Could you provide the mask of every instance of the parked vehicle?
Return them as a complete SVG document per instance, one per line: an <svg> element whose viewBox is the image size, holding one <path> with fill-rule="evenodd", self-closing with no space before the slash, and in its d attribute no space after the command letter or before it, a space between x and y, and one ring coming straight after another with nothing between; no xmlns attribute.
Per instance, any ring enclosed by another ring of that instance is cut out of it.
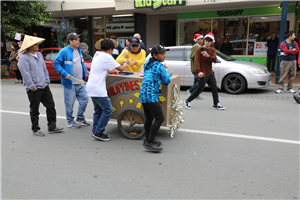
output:
<svg viewBox="0 0 300 200"><path fill-rule="evenodd" d="M218 89L224 89L227 93L234 94L238 94L243 92L247 87L248 89L255 88L261 88L266 87L270 85L272 76L265 66L260 65L255 63L242 61L238 61L231 57L224 54L217 50L217 62L212 64L213 70L215 73ZM192 46L174 46L172 47L164 47L171 49L166 54L165 62L168 66L170 71L173 70L173 74L177 75L181 75L181 86L193 86L193 75L190 69L190 54ZM150 58L152 54L149 54L146 59L146 60Z"/></svg>
<svg viewBox="0 0 300 200"><path fill-rule="evenodd" d="M55 59L58 54L58 53L61 49L62 48L54 47L52 48L43 48L39 50L42 54L44 58L49 75L50 79L61 79L61 78L60 74L57 73L53 66L54 59ZM86 68L87 68L89 72L90 70L92 59L92 57L88 54L84 52L82 52L83 57Z"/></svg>

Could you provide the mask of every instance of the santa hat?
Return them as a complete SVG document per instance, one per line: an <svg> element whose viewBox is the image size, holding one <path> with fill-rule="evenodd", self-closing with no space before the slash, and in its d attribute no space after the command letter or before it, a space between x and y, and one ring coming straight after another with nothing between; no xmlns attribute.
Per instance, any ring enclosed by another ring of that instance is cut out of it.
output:
<svg viewBox="0 0 300 200"><path fill-rule="evenodd" d="M210 32L206 34L204 38L204 39L207 38L207 37L212 39L214 43L215 41L214 34Z"/></svg>
<svg viewBox="0 0 300 200"><path fill-rule="evenodd" d="M203 38L204 37L200 34L198 33L194 35L194 40L196 43L198 39Z"/></svg>

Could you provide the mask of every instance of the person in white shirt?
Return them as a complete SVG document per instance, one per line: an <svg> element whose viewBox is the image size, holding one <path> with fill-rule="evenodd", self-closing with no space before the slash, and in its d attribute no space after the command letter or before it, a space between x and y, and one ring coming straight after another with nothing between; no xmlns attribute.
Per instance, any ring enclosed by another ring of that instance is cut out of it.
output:
<svg viewBox="0 0 300 200"><path fill-rule="evenodd" d="M107 39L103 39L102 41L95 44L95 48L100 49L102 51L97 51L94 56L92 62L91 68L88 81L86 85L87 93L92 99L93 105L94 105L93 126L92 132L93 132L92 138L97 139L103 141L109 141L110 139L109 135L104 134L105 128L113 112L113 108L109 97L108 96L106 86L106 78L108 73L113 73L117 74L119 72L116 70L123 71L128 67L128 63L126 62L121 66L112 56L115 45L111 40Z"/></svg>

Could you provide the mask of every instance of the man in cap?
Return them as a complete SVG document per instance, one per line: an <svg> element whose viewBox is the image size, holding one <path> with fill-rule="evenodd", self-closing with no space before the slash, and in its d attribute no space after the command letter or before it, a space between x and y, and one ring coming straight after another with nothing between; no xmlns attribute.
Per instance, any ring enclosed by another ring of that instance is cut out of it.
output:
<svg viewBox="0 0 300 200"><path fill-rule="evenodd" d="M24 41L20 50L21 53L26 50L19 59L18 66L23 78L23 84L27 92L28 98L30 102L30 116L32 125L31 128L35 136L46 136L40 129L39 124L39 106L41 102L46 108L46 112L48 124L48 129L49 133L58 133L63 131L63 128L56 127L56 113L55 106L52 94L50 90L49 85L50 81L49 76L44 60L43 55L38 51L39 49L38 45L46 39L25 35Z"/></svg>
<svg viewBox="0 0 300 200"><path fill-rule="evenodd" d="M125 71L137 72L141 72L141 67L145 62L145 56L146 54L144 50L140 48L140 42L139 38L135 37L133 37L131 41L130 47L127 49L123 50L123 52L117 57L116 61L121 65L123 65L125 61L125 63L130 63L128 67L127 67Z"/></svg>
<svg viewBox="0 0 300 200"><path fill-rule="evenodd" d="M194 76L194 82L193 86L189 89L187 90L187 94L190 96L194 91L197 87L198 78L197 74L195 70L194 61L195 53L198 48L203 46L203 36L201 34L197 33L194 35L194 39L195 43L192 48L191 51L190 55L191 67L191 71ZM198 99L204 99L199 95L195 98Z"/></svg>
<svg viewBox="0 0 300 200"><path fill-rule="evenodd" d="M213 109L223 110L226 108L219 104L218 94L218 90L215 77L214 72L212 69L212 62L216 62L217 59L216 54L216 50L213 46L212 48L211 45L214 40L214 34L210 32L206 34L204 38L205 42L204 47L201 47L196 50L194 62L195 64L195 70L197 74L198 78L198 84L197 88L189 97L189 98L184 101L185 106L187 109L191 109L191 101L193 101L204 89L206 82L211 89L212 89L213 103Z"/></svg>
<svg viewBox="0 0 300 200"><path fill-rule="evenodd" d="M68 46L59 51L57 56L54 61L53 66L56 71L61 75L61 82L64 87L64 97L65 107L67 122L67 127L72 128L79 128L82 126L88 126L91 124L85 120L84 113L86 109L89 98L87 94L85 85L81 84L77 82L72 82L70 78L72 77L77 79L81 81L87 81L87 68L85 67L83 58L80 46L80 35L73 33L69 33L67 37ZM76 121L73 115L73 109L76 97L79 104Z"/></svg>
<svg viewBox="0 0 300 200"><path fill-rule="evenodd" d="M133 36L133 37L137 37L140 41L140 45L141 49L145 50L146 52L146 48L145 45L141 39L141 35L139 33L135 33Z"/></svg>

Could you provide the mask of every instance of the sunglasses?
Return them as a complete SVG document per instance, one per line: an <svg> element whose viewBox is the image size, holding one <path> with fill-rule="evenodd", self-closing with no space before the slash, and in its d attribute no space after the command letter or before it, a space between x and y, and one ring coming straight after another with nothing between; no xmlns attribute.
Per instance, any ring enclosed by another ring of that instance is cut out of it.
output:
<svg viewBox="0 0 300 200"><path fill-rule="evenodd" d="M38 45L38 43L37 43L33 45Z"/></svg>

